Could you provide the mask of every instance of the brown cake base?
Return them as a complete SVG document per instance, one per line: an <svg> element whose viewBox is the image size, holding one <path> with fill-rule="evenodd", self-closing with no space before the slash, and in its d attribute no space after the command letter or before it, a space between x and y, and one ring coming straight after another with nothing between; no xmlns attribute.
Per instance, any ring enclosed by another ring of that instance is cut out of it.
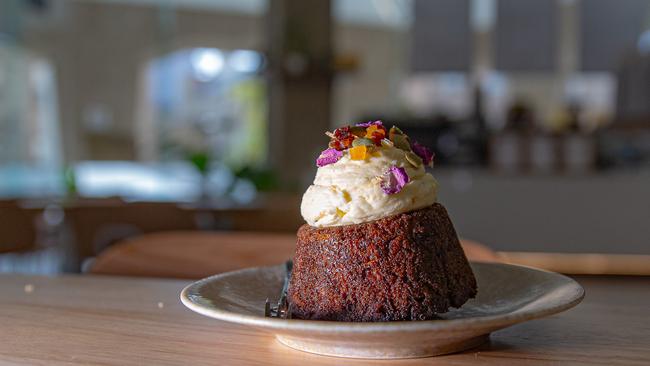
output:
<svg viewBox="0 0 650 366"><path fill-rule="evenodd" d="M324 228L318 228L304 225L299 229L297 246L292 276L288 291L288 298L294 318L324 320L372 322L381 321L436 319L436 313L444 313L451 307L459 307L476 294L476 281L458 240L456 233L443 205L436 203L429 207L363 224Z"/></svg>

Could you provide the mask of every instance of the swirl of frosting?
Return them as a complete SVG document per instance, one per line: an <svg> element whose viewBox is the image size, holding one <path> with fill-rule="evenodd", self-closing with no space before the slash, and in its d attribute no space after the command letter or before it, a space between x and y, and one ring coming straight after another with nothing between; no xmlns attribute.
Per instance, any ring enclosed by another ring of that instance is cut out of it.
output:
<svg viewBox="0 0 650 366"><path fill-rule="evenodd" d="M394 146L385 146L378 149L364 160L353 160L347 150L337 162L319 167L314 181L302 197L301 214L309 225L317 227L335 226L364 223L397 214L415 210L432 205L436 201L437 191L437 183L433 176L426 172L422 164L416 167L407 161L404 151ZM397 194L386 194L382 189L382 178L390 168L395 166L406 169L409 180Z"/></svg>

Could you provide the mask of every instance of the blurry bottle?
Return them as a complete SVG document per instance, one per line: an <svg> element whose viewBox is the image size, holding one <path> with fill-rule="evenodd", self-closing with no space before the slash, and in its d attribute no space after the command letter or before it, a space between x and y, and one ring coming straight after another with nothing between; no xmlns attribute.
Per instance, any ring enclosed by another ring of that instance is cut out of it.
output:
<svg viewBox="0 0 650 366"><path fill-rule="evenodd" d="M488 132L487 123L484 112L483 103L483 94L480 87L476 86L474 90L474 106L471 120L474 126L475 150L478 161L481 165L486 165L488 158L487 152L488 138Z"/></svg>
<svg viewBox="0 0 650 366"><path fill-rule="evenodd" d="M527 143L528 141L526 155L528 168L531 173L541 175L553 174L557 172L559 165L558 142L558 137L544 130L537 130L537 132L528 136Z"/></svg>
<svg viewBox="0 0 650 366"><path fill-rule="evenodd" d="M507 113L506 122L506 130L514 131L519 132L530 132L534 125L534 114L532 110L524 100L518 99L510 106Z"/></svg>
<svg viewBox="0 0 650 366"><path fill-rule="evenodd" d="M487 161L487 142L488 136L486 119L483 112L483 97L481 89L478 84L473 91L473 106L472 111L469 117L459 125L458 132L458 137L460 144L458 154L458 162L467 165L485 165Z"/></svg>
<svg viewBox="0 0 650 366"><path fill-rule="evenodd" d="M596 143L595 136L584 129L585 125L582 120L582 106L577 102L573 101L569 101L562 109L553 122L554 128L557 133L556 140L557 140L558 170L562 170L564 173L573 175L578 174L584 174L592 171L595 166L596 158Z"/></svg>
<svg viewBox="0 0 650 366"><path fill-rule="evenodd" d="M529 159L528 140L534 125L534 115L532 110L524 100L518 98L508 109L506 116L506 121L504 130L494 136L490 140L490 153L489 157L491 167L498 172L510 174L518 174L525 170L529 165Z"/></svg>
<svg viewBox="0 0 650 366"><path fill-rule="evenodd" d="M584 174L592 171L595 166L596 158L596 144L594 135L586 132L583 128L584 125L581 120L582 109L579 103L569 103L566 108L569 120L567 133L562 136L562 164L565 173L573 175L578 174Z"/></svg>
<svg viewBox="0 0 650 366"><path fill-rule="evenodd" d="M571 133L564 136L562 140L562 151L564 172L572 175L589 173L594 169L597 155L595 138L592 134Z"/></svg>
<svg viewBox="0 0 650 366"><path fill-rule="evenodd" d="M579 103L573 102L569 102L566 107L566 112L568 120L567 124L567 128L569 132L574 133L580 132L581 128L580 117L581 111L581 107Z"/></svg>

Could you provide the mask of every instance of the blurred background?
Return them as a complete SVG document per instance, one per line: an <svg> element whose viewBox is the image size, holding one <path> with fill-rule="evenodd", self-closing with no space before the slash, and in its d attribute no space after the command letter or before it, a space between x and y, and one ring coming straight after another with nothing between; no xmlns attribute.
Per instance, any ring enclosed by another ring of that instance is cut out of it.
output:
<svg viewBox="0 0 650 366"><path fill-rule="evenodd" d="M97 260L121 243L156 232L257 233L260 243L283 236L289 243L303 221L299 212L300 197L315 173L315 159L327 142L323 132L337 126L377 119L399 126L413 138L435 149L434 175L441 184L439 201L447 207L460 235L484 243L495 251L650 255L650 0L190 0L3 0L0 4L0 272L49 273L91 271ZM181 236L172 241L179 257L190 244ZM156 261L156 243L144 259ZM267 250L258 248L250 256L264 256Z"/></svg>

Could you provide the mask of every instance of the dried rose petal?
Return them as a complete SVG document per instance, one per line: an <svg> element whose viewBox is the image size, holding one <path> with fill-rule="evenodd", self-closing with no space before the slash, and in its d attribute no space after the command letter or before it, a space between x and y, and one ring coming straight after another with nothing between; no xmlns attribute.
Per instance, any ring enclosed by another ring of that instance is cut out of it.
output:
<svg viewBox="0 0 650 366"><path fill-rule="evenodd" d="M366 128L372 125L380 126L383 127L383 123L381 120L377 120L375 121L371 121L363 123L359 123L354 126L362 127Z"/></svg>
<svg viewBox="0 0 650 366"><path fill-rule="evenodd" d="M394 194L399 193L402 189L409 181L409 177L404 168L399 167L395 166L391 166L382 178L382 182L381 187L384 193L389 194Z"/></svg>
<svg viewBox="0 0 650 366"><path fill-rule="evenodd" d="M344 150L350 148L352 145L352 143L357 136L353 134L350 126L346 126L336 129L333 133L329 133L328 136L330 136L331 140L328 147L338 150Z"/></svg>
<svg viewBox="0 0 650 366"><path fill-rule="evenodd" d="M376 146L381 146L381 140L385 137L386 133L386 131L384 127L380 125L372 125L366 128L366 133L365 138L371 139Z"/></svg>
<svg viewBox="0 0 650 366"><path fill-rule="evenodd" d="M434 154L431 150L424 146L416 142L412 142L414 143L411 143L411 148L413 152L421 158L422 158L424 165L431 166L433 165L433 160Z"/></svg>
<svg viewBox="0 0 650 366"><path fill-rule="evenodd" d="M320 167L335 163L343 156L343 153L333 148L329 148L321 152L321 153L316 162L317 166Z"/></svg>

